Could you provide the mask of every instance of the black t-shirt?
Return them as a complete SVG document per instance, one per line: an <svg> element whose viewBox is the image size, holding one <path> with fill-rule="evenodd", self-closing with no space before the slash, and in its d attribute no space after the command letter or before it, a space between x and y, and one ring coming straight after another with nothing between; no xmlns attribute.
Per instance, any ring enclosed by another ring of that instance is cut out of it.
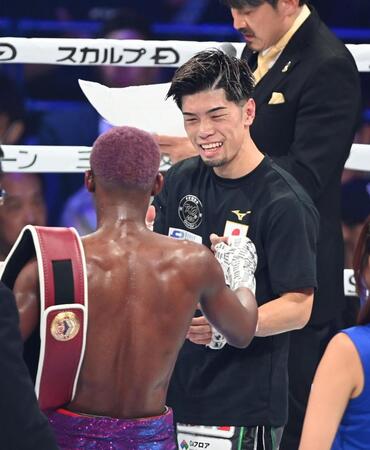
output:
<svg viewBox="0 0 370 450"><path fill-rule="evenodd" d="M256 246L258 258L256 274L256 298L259 305L279 297L283 293L316 286L316 272L315 255L318 230L318 215L312 201L292 176L276 165L267 156L250 174L238 179L227 179L219 177L196 156L176 164L166 174L164 189L154 201L157 214L154 227L155 231L178 238L192 239L210 246L209 236L212 232L221 235L242 234L248 236ZM263 425L280 426L285 423L287 415L287 377L288 333L273 336L254 339L247 349L237 349L227 345L221 350L214 350L186 341L179 355L169 388L167 403L174 409L176 421L195 425L231 425L242 426Z"/></svg>

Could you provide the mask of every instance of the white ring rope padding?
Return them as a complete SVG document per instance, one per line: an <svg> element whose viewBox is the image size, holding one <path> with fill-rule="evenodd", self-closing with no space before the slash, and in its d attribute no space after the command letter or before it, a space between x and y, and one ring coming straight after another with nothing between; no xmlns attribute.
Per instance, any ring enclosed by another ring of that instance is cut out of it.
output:
<svg viewBox="0 0 370 450"><path fill-rule="evenodd" d="M370 171L370 145L360 144L353 144L351 148L350 154L345 164L345 168L350 170L361 171Z"/></svg>
<svg viewBox="0 0 370 450"><path fill-rule="evenodd" d="M137 66L148 67L152 66L173 67L180 66L196 53L207 48L213 48L222 46L222 42L213 42L181 41L135 40L90 39L28 38L0 37L0 63L25 63L67 65L100 65ZM370 71L370 44L348 44L347 47L354 57L359 71L364 72ZM240 58L245 42L235 42L230 44L235 47L236 55Z"/></svg>
<svg viewBox="0 0 370 450"><path fill-rule="evenodd" d="M108 65L149 67L153 66L168 67L177 67L182 65L196 53L207 48L219 48L223 43L217 42L175 41L141 40L93 39L26 38L10 38L0 38L0 63L26 63L68 65ZM233 45L239 58L245 45L245 44L240 42Z"/></svg>
<svg viewBox="0 0 370 450"><path fill-rule="evenodd" d="M50 172L71 173L76 173L83 172L89 168L89 162L91 147L81 146L41 146L19 145L1 145L5 155L2 161L2 167L5 172L14 172L45 173ZM350 155L345 164L345 168L358 171L370 171L370 145L357 144L353 144ZM160 170L165 172L171 165L170 160L166 155L162 155Z"/></svg>
<svg viewBox="0 0 370 450"><path fill-rule="evenodd" d="M344 269L344 294L347 296L357 296L355 282L354 274L354 270L352 269Z"/></svg>
<svg viewBox="0 0 370 450"><path fill-rule="evenodd" d="M82 173L90 168L89 160L91 151L91 147L83 146L43 146L21 145L1 145L5 157L1 159L2 163L2 168L4 172L17 172L40 173L56 172L57 173ZM170 166L170 159L164 154L161 159L160 171L166 171Z"/></svg>

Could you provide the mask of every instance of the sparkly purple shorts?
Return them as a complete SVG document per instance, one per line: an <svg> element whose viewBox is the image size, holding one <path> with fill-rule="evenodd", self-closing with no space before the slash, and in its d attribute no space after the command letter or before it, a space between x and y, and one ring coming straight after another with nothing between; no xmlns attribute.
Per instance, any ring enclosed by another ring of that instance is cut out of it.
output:
<svg viewBox="0 0 370 450"><path fill-rule="evenodd" d="M176 446L174 434L173 417L172 410L168 409L164 414L160 416L138 419L117 419L106 417L100 417L80 415L61 409L54 411L44 411L53 429L59 448L63 450L87 449L102 450L176 450Z"/></svg>

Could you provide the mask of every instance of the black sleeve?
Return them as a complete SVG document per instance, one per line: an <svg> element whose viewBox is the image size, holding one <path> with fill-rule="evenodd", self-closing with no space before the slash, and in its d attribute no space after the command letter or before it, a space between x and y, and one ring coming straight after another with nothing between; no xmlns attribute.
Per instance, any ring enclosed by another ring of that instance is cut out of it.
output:
<svg viewBox="0 0 370 450"><path fill-rule="evenodd" d="M23 345L19 329L19 319L14 297L11 292L1 281L0 284L0 383L1 413L0 422L1 429L0 436L0 448L5 450L53 450L58 448L46 418L39 409L32 381L22 355L23 351Z"/></svg>
<svg viewBox="0 0 370 450"><path fill-rule="evenodd" d="M359 117L361 101L361 93L358 72L353 63L346 57L334 57L319 66L307 81L299 103L294 134L294 139L287 155L273 158L278 164L289 172L302 184L313 199L317 201L331 179L332 173L343 167L344 163L348 156Z"/></svg>
<svg viewBox="0 0 370 450"><path fill-rule="evenodd" d="M316 272L316 250L318 237L319 223L318 213L313 205L303 204L297 200L281 199L268 210L268 216L264 221L264 245L272 290L279 295L299 289L317 287Z"/></svg>
<svg viewBox="0 0 370 450"><path fill-rule="evenodd" d="M164 235L168 235L168 226L167 215L168 211L167 207L168 203L168 195L170 188L172 176L173 168L170 168L166 173L164 180L164 184L162 190L154 199L153 204L156 210L156 214L153 229L156 232Z"/></svg>

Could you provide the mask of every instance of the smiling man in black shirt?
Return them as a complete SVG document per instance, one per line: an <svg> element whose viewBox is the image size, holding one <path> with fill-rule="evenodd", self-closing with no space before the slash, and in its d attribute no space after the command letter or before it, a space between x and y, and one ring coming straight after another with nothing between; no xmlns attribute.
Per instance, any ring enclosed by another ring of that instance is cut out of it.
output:
<svg viewBox="0 0 370 450"><path fill-rule="evenodd" d="M252 98L253 78L246 63L216 50L208 50L195 56L176 71L168 96L172 96L182 111L186 131L199 156L178 163L168 171L163 191L153 202L157 213L153 230L176 238L193 240L210 246L210 233L222 236L247 235L256 245L258 260L256 274L256 298L259 305L259 315L256 337L248 349L240 350L225 345L217 350L212 349L212 330L203 317L196 317L177 361L168 396L168 404L173 406L177 422L197 426L210 426L214 428L197 429L178 426L180 448L200 441L210 449L277 449L287 417L287 362L289 339L288 331L301 328L307 323L312 309L313 293L316 283L315 257L318 228L318 216L311 200L294 178L277 166L257 148L250 136L249 129L254 119L255 107Z"/></svg>

